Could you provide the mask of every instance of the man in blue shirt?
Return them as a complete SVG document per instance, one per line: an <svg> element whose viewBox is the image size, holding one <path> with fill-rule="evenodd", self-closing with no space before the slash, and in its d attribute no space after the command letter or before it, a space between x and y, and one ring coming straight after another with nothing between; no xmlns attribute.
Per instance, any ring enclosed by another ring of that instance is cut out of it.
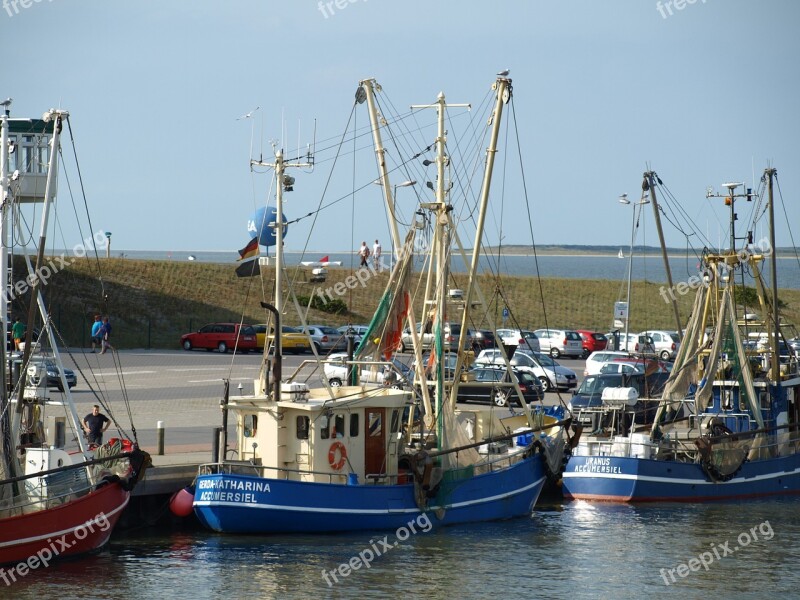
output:
<svg viewBox="0 0 800 600"><path fill-rule="evenodd" d="M95 315L94 322L91 329L91 336L92 348L91 352L94 353L97 345L98 344L102 345L102 337L100 331L103 324L100 315Z"/></svg>

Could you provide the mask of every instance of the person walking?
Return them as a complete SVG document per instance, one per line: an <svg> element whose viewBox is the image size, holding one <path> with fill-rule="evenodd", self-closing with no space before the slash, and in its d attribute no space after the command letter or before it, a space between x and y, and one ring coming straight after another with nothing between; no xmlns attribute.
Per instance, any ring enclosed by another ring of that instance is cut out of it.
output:
<svg viewBox="0 0 800 600"><path fill-rule="evenodd" d="M83 421L84 430L87 434L89 444L102 445L103 434L108 428L111 422L109 418L100 413L100 409L99 405L94 405L91 413L86 415Z"/></svg>
<svg viewBox="0 0 800 600"><path fill-rule="evenodd" d="M100 332L103 325L100 315L95 315L93 324L91 328L91 342L92 346L91 353L94 353L96 349L96 345L100 345L102 351L102 336Z"/></svg>
<svg viewBox="0 0 800 600"><path fill-rule="evenodd" d="M373 248L372 252L373 260L373 264L376 271L378 269L382 250L381 244L378 239L376 239Z"/></svg>
<svg viewBox="0 0 800 600"><path fill-rule="evenodd" d="M360 257L360 267L364 267L368 266L368 259L370 255L370 251L365 241L363 241L358 253Z"/></svg>
<svg viewBox="0 0 800 600"><path fill-rule="evenodd" d="M103 323L100 329L101 339L101 348L100 354L104 354L108 350L114 350L113 346L109 343L110 336L112 329L108 317L104 317L102 323Z"/></svg>
<svg viewBox="0 0 800 600"><path fill-rule="evenodd" d="M15 350L20 351L20 346L23 341L24 335L25 337L26 326L18 316L14 322L12 326L12 337L14 341L15 346Z"/></svg>

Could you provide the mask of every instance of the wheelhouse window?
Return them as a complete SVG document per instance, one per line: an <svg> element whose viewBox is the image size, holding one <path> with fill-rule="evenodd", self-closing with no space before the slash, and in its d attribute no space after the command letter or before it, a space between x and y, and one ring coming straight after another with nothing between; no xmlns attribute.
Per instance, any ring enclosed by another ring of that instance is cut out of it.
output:
<svg viewBox="0 0 800 600"><path fill-rule="evenodd" d="M390 422L391 433L397 433L399 430L399 411L394 409L391 413L391 424Z"/></svg>
<svg viewBox="0 0 800 600"><path fill-rule="evenodd" d="M349 437L359 437L359 413L354 413L350 415L350 428Z"/></svg>
<svg viewBox="0 0 800 600"><path fill-rule="evenodd" d="M330 439L330 418L326 415L322 415L320 418L320 435L321 439Z"/></svg>
<svg viewBox="0 0 800 600"><path fill-rule="evenodd" d="M296 435L297 439L309 439L309 416L298 416L296 419Z"/></svg>
<svg viewBox="0 0 800 600"><path fill-rule="evenodd" d="M250 438L255 436L257 431L257 415L249 414L244 415L244 437Z"/></svg>
<svg viewBox="0 0 800 600"><path fill-rule="evenodd" d="M344 415L340 414L336 414L334 421L334 428L331 433L331 437L339 438L343 438L345 434L345 420Z"/></svg>

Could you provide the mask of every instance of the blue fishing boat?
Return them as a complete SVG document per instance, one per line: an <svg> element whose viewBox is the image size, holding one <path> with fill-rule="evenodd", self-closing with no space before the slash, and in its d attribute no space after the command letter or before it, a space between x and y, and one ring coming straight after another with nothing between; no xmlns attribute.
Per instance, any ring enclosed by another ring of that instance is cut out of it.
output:
<svg viewBox="0 0 800 600"><path fill-rule="evenodd" d="M452 226L444 170L447 163L444 128L447 105L441 93L435 103L419 107L437 109L439 130L435 163L440 167L434 201L420 204L435 228L430 265L439 284L430 286L432 295L425 299L426 321L435 340L427 369L417 369L410 386L387 384L403 377L383 376L384 384L358 383L378 378L352 376L348 385L308 388L299 371L282 381L279 336L275 341L274 357L265 350L265 362L252 394L226 399L222 410L236 419L236 461L225 456L225 442L218 461L200 466L193 490L193 508L202 523L212 530L229 533L330 532L397 528L426 513L434 526L494 520L530 515L548 475L542 453L551 437L561 436L563 429L551 420L544 432L526 403L521 402L528 427L501 430L500 436L469 436L455 408L460 371L465 353L466 335L456 351L457 367L447 380L443 350L447 314L460 316L463 331L475 293L473 285L502 111L511 98L511 80L501 75L493 85L495 100L490 120L491 142L487 152L470 284L465 294L453 298L447 293L449 240ZM380 176L391 220L394 263L382 300L353 357L347 364L356 369L396 369L391 359L406 323L415 331L410 286L418 228L412 225L402 239L393 212L394 201L380 142L381 125L372 96L380 88L372 79L360 82L355 102L368 101ZM275 305L262 304L273 313L277 330L282 312L281 264L283 227L277 226ZM276 214L282 215L282 184L287 163L278 151L271 166L277 179ZM423 365L421 342L413 332L416 364ZM481 425L473 418L470 431Z"/></svg>
<svg viewBox="0 0 800 600"><path fill-rule="evenodd" d="M729 251L703 255L704 269L685 334L652 425L637 427L637 415L623 402L615 402L610 394L599 417L601 426L591 435L582 437L562 477L565 498L629 502L676 501L689 502L752 498L800 493L800 375L797 357L785 339L789 324L779 315L774 238L760 248L752 244L751 235L743 249L736 251L734 203L738 197L755 198L750 190L738 195L735 191L741 184L726 184L725 203L731 210L731 241ZM766 168L762 182L769 202L770 230L774 232L773 187L776 171ZM753 277L758 299L748 298L735 283L745 273ZM762 275L761 264L769 258L771 263L771 295ZM760 312L756 319L754 304Z"/></svg>

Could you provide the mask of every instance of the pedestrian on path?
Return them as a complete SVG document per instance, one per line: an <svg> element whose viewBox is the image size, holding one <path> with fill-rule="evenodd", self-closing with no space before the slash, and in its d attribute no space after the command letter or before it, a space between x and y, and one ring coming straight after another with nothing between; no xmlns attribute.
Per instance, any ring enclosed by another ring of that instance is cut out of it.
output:
<svg viewBox="0 0 800 600"><path fill-rule="evenodd" d="M373 248L372 254L373 258L373 262L375 270L377 270L379 266L380 259L382 251L382 247L378 239L376 239Z"/></svg>
<svg viewBox="0 0 800 600"><path fill-rule="evenodd" d="M365 241L363 241L358 253L360 257L360 267L364 267L368 266L368 259L370 255L370 251Z"/></svg>
<svg viewBox="0 0 800 600"><path fill-rule="evenodd" d="M102 348L100 354L104 354L108 350L114 350L114 348L109 341L112 328L109 322L108 317L104 317L102 326L100 330L101 336L101 344Z"/></svg>
<svg viewBox="0 0 800 600"><path fill-rule="evenodd" d="M100 315L95 315L93 324L91 328L91 340L92 346L91 353L94 353L96 349L96 345L100 345L102 351L102 336L100 332L103 325Z"/></svg>

